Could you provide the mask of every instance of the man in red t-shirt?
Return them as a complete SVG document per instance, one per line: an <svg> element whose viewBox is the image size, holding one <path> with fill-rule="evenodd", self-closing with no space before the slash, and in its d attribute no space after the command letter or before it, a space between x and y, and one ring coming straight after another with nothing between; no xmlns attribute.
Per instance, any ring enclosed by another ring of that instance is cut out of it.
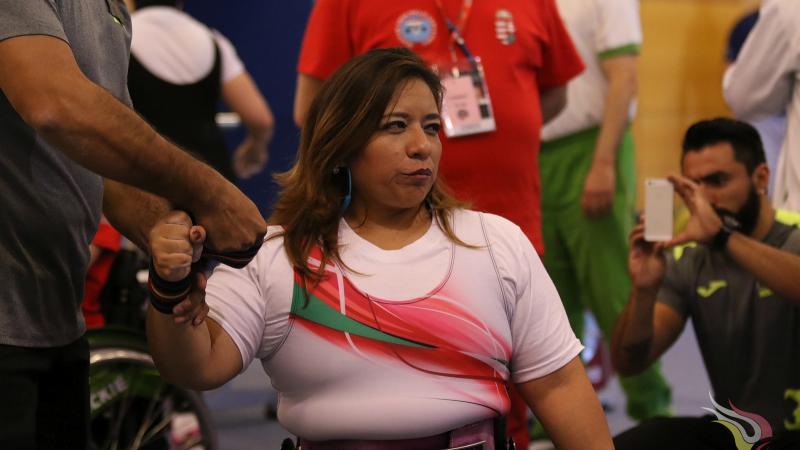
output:
<svg viewBox="0 0 800 450"><path fill-rule="evenodd" d="M443 139L443 152L439 174L459 198L471 202L472 208L503 216L520 226L540 254L544 251L541 231L539 165L540 131L542 124L556 116L566 103L565 84L583 70L583 65L563 25L553 0L522 2L491 0L475 2L468 0L407 0L395 2L377 2L373 0L317 0L308 22L298 65L299 74L294 109L296 124L302 125L311 102L325 79L345 61L370 49L403 46L411 48L431 65L441 68L473 66L472 62L479 57L484 73L471 79L478 96L488 94L479 105L481 114L490 110L494 123L492 128ZM526 448L528 440L526 423L527 407L514 393L508 427L519 448ZM457 29L457 34L448 30L448 21ZM446 89L453 92L458 86L445 84ZM463 38L463 46L457 43L454 34ZM455 71L440 69L440 74L449 75Z"/></svg>

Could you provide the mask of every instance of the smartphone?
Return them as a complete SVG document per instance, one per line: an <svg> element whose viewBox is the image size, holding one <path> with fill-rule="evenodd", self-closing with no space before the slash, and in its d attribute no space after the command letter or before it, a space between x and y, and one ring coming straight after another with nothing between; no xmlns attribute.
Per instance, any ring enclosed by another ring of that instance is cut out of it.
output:
<svg viewBox="0 0 800 450"><path fill-rule="evenodd" d="M673 227L673 212L674 190L673 185L666 179L645 179L645 224L644 222L645 229L644 236L645 240L650 242L667 241L672 239Z"/></svg>

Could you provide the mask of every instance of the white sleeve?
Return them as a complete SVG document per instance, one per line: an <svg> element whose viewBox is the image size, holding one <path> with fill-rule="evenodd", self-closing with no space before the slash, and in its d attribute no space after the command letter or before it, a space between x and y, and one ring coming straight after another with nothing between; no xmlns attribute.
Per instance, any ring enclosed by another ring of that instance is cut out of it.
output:
<svg viewBox="0 0 800 450"><path fill-rule="evenodd" d="M597 32L595 36L595 51L601 58L615 56L620 52L624 54L637 53L642 42L642 32L639 11L638 0L599 0L595 2L597 10Z"/></svg>
<svg viewBox="0 0 800 450"><path fill-rule="evenodd" d="M210 308L209 316L221 325L231 337L241 354L244 371L254 359L268 358L281 346L289 328L289 317L293 279L291 268L283 253L283 246L276 243L277 239L265 242L258 254L250 264L241 270L222 265L217 266L208 280L206 291L206 301Z"/></svg>
<svg viewBox="0 0 800 450"><path fill-rule="evenodd" d="M542 263L531 243L518 227L505 220L487 215L490 232L490 245L499 270L504 291L512 295L513 309L511 320L512 348L511 369L513 382L522 383L545 376L561 368L579 354L583 348L571 328L559 296Z"/></svg>
<svg viewBox="0 0 800 450"><path fill-rule="evenodd" d="M790 100L794 82L794 74L800 67L800 33L796 33L797 22L800 18L800 7L791 3L798 0L771 1L762 8L758 21L748 36L734 64L726 71L723 82L724 97L736 116L744 120L752 120L784 112Z"/></svg>
<svg viewBox="0 0 800 450"><path fill-rule="evenodd" d="M245 68L243 63L240 59L233 45L226 37L216 30L212 29L212 33L214 37L220 52L221 64L221 84L229 81L244 72Z"/></svg>

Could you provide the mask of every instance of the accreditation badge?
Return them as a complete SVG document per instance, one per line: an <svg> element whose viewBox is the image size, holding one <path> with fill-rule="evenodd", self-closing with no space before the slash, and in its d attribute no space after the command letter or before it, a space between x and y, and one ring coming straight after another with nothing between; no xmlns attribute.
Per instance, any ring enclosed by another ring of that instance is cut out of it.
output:
<svg viewBox="0 0 800 450"><path fill-rule="evenodd" d="M442 110L442 116L445 135L450 138L470 135L494 131L496 128L493 110L480 58L476 57L472 60L463 58L454 63L450 62L439 64L433 66L440 76L444 90Z"/></svg>

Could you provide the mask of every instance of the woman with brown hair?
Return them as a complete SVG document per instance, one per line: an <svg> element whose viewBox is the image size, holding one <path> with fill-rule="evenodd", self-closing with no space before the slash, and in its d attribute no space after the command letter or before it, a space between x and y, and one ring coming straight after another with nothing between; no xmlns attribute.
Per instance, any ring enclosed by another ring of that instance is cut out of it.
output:
<svg viewBox="0 0 800 450"><path fill-rule="evenodd" d="M506 449L502 426L495 422L509 410L508 384L514 382L560 449L605 449L613 448L603 414L578 358L581 347L571 330L557 294L533 248L519 228L498 216L470 211L446 193L437 177L441 148L439 140L441 89L438 77L407 49L373 50L348 62L329 79L311 106L295 167L278 177L283 189L273 214L267 240L253 261L243 269L218 266L206 284L201 273L189 298L178 305L157 298L148 315L148 334L154 358L164 377L195 389L212 389L228 381L258 357L279 394L278 420L299 438L300 449L426 449L461 448ZM180 212L175 212L153 229L151 236L156 285L185 279L204 232ZM205 311L204 300L210 307L209 320L188 322L191 311Z"/></svg>

